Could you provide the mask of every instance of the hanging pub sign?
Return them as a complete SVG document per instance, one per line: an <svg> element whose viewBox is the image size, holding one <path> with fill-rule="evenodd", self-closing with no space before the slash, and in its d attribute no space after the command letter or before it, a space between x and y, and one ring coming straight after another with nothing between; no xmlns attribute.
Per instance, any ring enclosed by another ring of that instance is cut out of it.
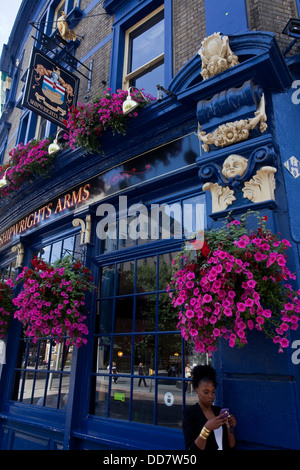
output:
<svg viewBox="0 0 300 470"><path fill-rule="evenodd" d="M26 84L23 101L22 105L27 108L57 125L62 128L65 127L62 120L66 119L71 106L76 105L79 83L79 79L36 48L33 48Z"/></svg>

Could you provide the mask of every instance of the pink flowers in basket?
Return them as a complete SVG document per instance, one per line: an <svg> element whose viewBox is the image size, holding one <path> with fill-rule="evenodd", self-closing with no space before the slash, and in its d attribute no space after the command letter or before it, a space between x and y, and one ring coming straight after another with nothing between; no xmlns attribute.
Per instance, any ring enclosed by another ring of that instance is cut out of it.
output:
<svg viewBox="0 0 300 470"><path fill-rule="evenodd" d="M86 317L83 313L85 302L85 293L95 289L90 271L78 261L74 261L68 256L51 265L38 258L32 260L33 269L24 266L22 273L18 276L17 281L23 281L23 289L13 301L17 309L14 316L26 326L25 335L35 342L44 337L53 336L59 343L67 336L66 344L71 343L78 347L87 342L88 329L85 323Z"/></svg>
<svg viewBox="0 0 300 470"><path fill-rule="evenodd" d="M111 93L111 89L108 89L104 92L102 97L96 98L90 103L84 104L78 102L77 106L72 108L67 120L64 121L69 134L65 134L65 139L68 140L69 145L73 150L77 147L83 147L89 152L93 152L99 149L100 145L99 139L108 128L112 129L113 134L118 133L125 134L127 124L129 119L139 114L135 111L127 115L123 114L122 106L128 95L127 91L118 89L116 93ZM145 93L141 94L137 89L131 93L131 97L143 107L148 103L146 102L156 100L150 95ZM146 97L147 101L143 98L143 94Z"/></svg>
<svg viewBox="0 0 300 470"><path fill-rule="evenodd" d="M48 147L50 142L47 138L41 141L32 140L27 145L20 144L10 152L10 159L8 164L0 167L0 174L4 174L6 169L6 177L10 184L0 189L0 198L8 195L19 187L20 187L22 183L29 180L34 177L46 176L49 172L49 170L55 157L55 154L49 155L48 152Z"/></svg>
<svg viewBox="0 0 300 470"><path fill-rule="evenodd" d="M191 255L195 255L195 251L184 249L175 260L172 280L168 290L175 288L170 294L173 306L179 309L179 321L178 326L184 339L194 341L196 352L207 353L217 350L217 345L220 338L225 338L231 347L247 344L247 334L249 330L257 329L273 339L273 343L278 343L280 352L289 345L288 334L290 330L297 330L300 317L300 291L295 292L288 281L296 278L286 267L287 258L285 251L291 245L286 239L280 240L265 227L266 217L260 218L260 224L257 230L247 234L244 224L246 215L241 222L235 220L224 228L206 233L202 242L202 247L197 249L195 258L191 260Z"/></svg>

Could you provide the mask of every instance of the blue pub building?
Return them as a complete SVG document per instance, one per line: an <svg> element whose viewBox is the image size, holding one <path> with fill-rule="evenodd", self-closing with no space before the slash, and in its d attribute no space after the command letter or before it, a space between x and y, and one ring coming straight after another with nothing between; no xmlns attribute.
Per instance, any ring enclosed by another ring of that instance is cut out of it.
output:
<svg viewBox="0 0 300 470"><path fill-rule="evenodd" d="M0 129L1 182L5 177L4 171L10 164L10 153L20 144L57 136L56 146L63 145L57 130L64 125L38 109L24 104L31 71L31 54L34 49L77 78L77 103L89 103L108 88L113 93L120 89L142 89L159 99L136 111L139 115L129 120L126 135L105 133L100 137L101 148L89 154L80 146L62 146L47 177L33 177L8 193L0 188L0 280L14 279L36 254L51 263L71 252L92 270L98 291L87 296L89 334L87 344L77 348L55 341L55 337L43 338L36 343L24 336L21 323L14 317L1 344L0 409L0 448L4 450L166 450L175 452L184 449L182 418L185 407L196 402L196 396L185 376L185 364L206 363L210 358L194 352L192 346L181 337L167 291L173 257L180 249L185 235L162 237L162 226L157 227L159 236L135 239L123 236L139 207L150 211L151 206L180 208L172 223L188 220L194 223L195 214L186 215L190 206L201 207L205 231L218 225L231 212L237 218L249 208L267 216L270 228L292 242L289 254L289 270L299 274L300 213L299 209L300 143L299 121L300 115L300 0L225 0L164 0L23 0L7 44L3 46L0 63L2 93ZM236 436L238 450L300 450L300 331L291 332L289 347L280 355L275 344L252 332L247 346L236 351L223 342L211 359L219 378L217 404L228 406L237 419ZM220 172L228 156L243 157L248 162L246 171L237 185L228 186ZM101 237L102 221L108 207L115 210L115 239ZM60 24L62 11L69 30L61 33ZM247 181L247 191L241 191Z"/></svg>

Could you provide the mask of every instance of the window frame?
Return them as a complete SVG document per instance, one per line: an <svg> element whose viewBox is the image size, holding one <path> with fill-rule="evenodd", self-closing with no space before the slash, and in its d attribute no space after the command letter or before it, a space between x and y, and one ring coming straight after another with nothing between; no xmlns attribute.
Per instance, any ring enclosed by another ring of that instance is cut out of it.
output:
<svg viewBox="0 0 300 470"><path fill-rule="evenodd" d="M134 70L128 73L128 69L130 65L131 45L131 38L134 32L136 32L152 20L153 20L153 25L156 24L155 18L158 17L158 22L160 19L164 19L164 5L162 5L155 10L130 28L125 32L125 47L124 56L123 79L123 88L129 88L130 82L134 79L139 78L154 69L158 66L164 63L165 52L164 52L145 63L141 66ZM149 28L145 28L146 31Z"/></svg>
<svg viewBox="0 0 300 470"><path fill-rule="evenodd" d="M133 27L160 7L164 6L164 35L165 39L164 62L164 83L159 84L167 88L173 77L173 42L168 39L173 36L173 4L172 0L145 0L142 5L132 8L128 7L128 13L116 12L115 17L115 22L113 25L113 31L110 74L110 78L109 82L110 86L113 90L124 88L123 83L124 60L125 56L125 37L126 31Z"/></svg>
<svg viewBox="0 0 300 470"><path fill-rule="evenodd" d="M104 419L108 423L115 419L119 419L123 422L135 424L145 422L134 416L134 410L138 410L140 405L137 390L145 393L149 392L153 393L150 400L153 411L153 417L146 413L145 424L180 429L180 416L186 405L191 403L192 397L191 379L186 379L184 371L187 362L191 357L191 353L180 332L166 316L164 323L160 306L164 304L168 295L167 286L163 286L159 275L161 264L165 264L164 257L180 251L183 242L186 238L184 234L181 239L160 240L144 245L136 245L124 250L118 249L107 252L95 260L98 270L98 291L94 319L94 327L90 340L94 349L93 356L93 365L89 375L90 389L89 415L96 419ZM175 351L170 351L174 356L173 360L178 366L179 373L175 375L160 372L162 360L158 349L166 342L180 345L178 349L179 357L175 357ZM165 405L159 401L159 395L165 391L165 385L170 388L174 385L176 412L176 419L170 424L166 424L160 413ZM156 277L154 290L139 291L139 270L145 261L155 257ZM149 363L145 364L145 376L140 376L137 372L137 342L143 337L149 339L150 345L147 354L154 353L153 370ZM116 355L115 344L128 344L126 353L127 363L117 377L121 379L114 383L115 376L111 369L106 370L107 360L111 364L116 361ZM118 270L124 263L134 265L133 276L134 287L129 293L117 290L119 285ZM138 301L147 298L151 302L153 310L149 324L141 331L136 327L139 313ZM202 190L194 191L188 190L177 196L166 194L163 200L168 204L181 203L183 218L183 206L192 198L201 198L205 195ZM101 292L101 281L102 275L113 271L112 282L107 291ZM125 318L121 313L126 309L117 308L118 301L122 302L124 299L132 302L132 313L126 310ZM101 303L107 312L111 311L111 321L107 323L108 317L101 319ZM129 312L130 326L120 331L119 326L126 318ZM99 348L101 344L105 360L99 369ZM207 363L208 359L207 355L196 355L198 359L196 363ZM119 418L115 411L118 404L113 401L120 400L120 404L123 408ZM144 377L148 386L138 388L138 382ZM118 211L117 223L122 214ZM98 396L105 396L105 400L98 399ZM122 322L117 325L118 316ZM114 394L117 388L117 399ZM208 222L205 216L205 225Z"/></svg>

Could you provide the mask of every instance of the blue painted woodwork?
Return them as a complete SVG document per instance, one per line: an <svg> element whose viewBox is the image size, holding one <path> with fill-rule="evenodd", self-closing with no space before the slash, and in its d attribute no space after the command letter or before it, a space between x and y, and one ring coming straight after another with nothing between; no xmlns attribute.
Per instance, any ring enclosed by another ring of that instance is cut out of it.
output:
<svg viewBox="0 0 300 470"><path fill-rule="evenodd" d="M149 198L162 201L171 194L192 195L201 191L201 186L209 176L225 184L218 170L228 153L242 153L250 158L248 174L263 161L276 166L276 200L254 205L238 202L228 209L238 214L251 206L269 217L269 227L294 242L289 266L299 273L299 230L300 222L298 188L299 182L282 165L292 154L299 159L300 139L298 129L300 106L292 103L292 81L300 78L299 57L285 62L273 34L256 32L234 35L231 29L230 46L240 59L240 64L216 77L203 81L200 75L201 59L196 54L173 79L169 64L166 84L174 94L142 110L137 118L131 121L126 136L108 134L101 138L102 154L83 155L82 149L66 151L58 155L50 178L27 184L7 198L0 200L0 232L35 208L102 172L189 133L197 132L198 121L207 128L214 127L229 118L233 120L252 113L263 90L266 96L268 124L267 132L230 147L210 151L206 154L200 151L195 164L127 191L130 200L135 202ZM66 410L52 410L10 401L13 384L13 371L17 358L16 340L21 332L20 324L14 320L9 331L7 341L8 364L3 368L0 391L0 449L115 449L178 450L184 448L183 437L180 430L97 417L89 414L93 347L92 341L73 354L68 405ZM300 449L300 374L300 366L291 362L291 347L283 354L278 354L274 345L254 333L245 349L237 351L222 343L219 352L214 355L214 363L218 371L220 386L217 398L218 404L226 404L238 419L237 435L240 449ZM121 66L123 30L144 15L151 2L134 0L128 3L128 10L122 9L123 1L105 0L103 4L109 14L117 13L113 33L111 83L114 89L119 87L117 76ZM30 249L74 232L72 225L73 214L68 214L19 239ZM86 262L92 269L97 283L99 266L109 261L113 262L118 259L118 253L112 253L108 256L100 254L99 243L93 230L92 243L87 247ZM150 255L178 248L181 241L163 242L149 249ZM207 205L208 227L215 226L229 211L211 215L209 199ZM123 261L139 256L143 251L142 246L123 254ZM80 216L91 213L95 225L95 207L84 208ZM11 253L9 249L1 251L2 260L8 260ZM29 264L32 253L27 249L24 264ZM94 326L94 317L90 316L89 327L92 333ZM299 339L299 332L294 332L290 341ZM238 187L238 179L229 183ZM168 0L165 9L172 4Z"/></svg>
<svg viewBox="0 0 300 470"><path fill-rule="evenodd" d="M206 31L207 36L208 36L216 32L220 32L225 35L239 34L248 31L248 23L247 6L245 0L224 0L220 2L217 0L205 0Z"/></svg>

